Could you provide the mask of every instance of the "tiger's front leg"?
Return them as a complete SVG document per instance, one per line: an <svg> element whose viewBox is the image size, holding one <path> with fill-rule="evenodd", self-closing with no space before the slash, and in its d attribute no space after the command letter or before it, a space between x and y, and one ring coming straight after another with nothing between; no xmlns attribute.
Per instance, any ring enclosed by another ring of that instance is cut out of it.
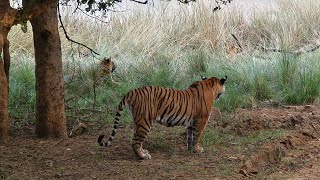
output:
<svg viewBox="0 0 320 180"><path fill-rule="evenodd" d="M193 152L194 148L194 139L195 141L194 134L194 130L192 126L191 126L187 128L187 147L188 151Z"/></svg>
<svg viewBox="0 0 320 180"><path fill-rule="evenodd" d="M208 117L202 117L199 121L195 123L194 131L195 137L194 148L194 152L197 153L203 153L204 151L204 150L200 145L200 141L206 126L208 119Z"/></svg>
<svg viewBox="0 0 320 180"><path fill-rule="evenodd" d="M195 127L191 127L193 126L187 128L187 145L188 151L197 153L201 153L205 151L202 149L204 148L200 147L199 143L196 143L196 139L197 139L196 135L200 135L199 134L195 128Z"/></svg>

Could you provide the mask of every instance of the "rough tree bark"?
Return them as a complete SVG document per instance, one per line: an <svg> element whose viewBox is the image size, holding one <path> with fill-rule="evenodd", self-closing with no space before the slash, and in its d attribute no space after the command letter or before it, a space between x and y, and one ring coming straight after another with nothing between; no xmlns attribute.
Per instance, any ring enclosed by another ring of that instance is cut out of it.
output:
<svg viewBox="0 0 320 180"><path fill-rule="evenodd" d="M0 55L0 144L4 144L8 143L8 139L9 137L8 132L9 124L8 105L8 85L7 78L5 72L3 60L2 59ZM0 33L0 45L1 49L0 53L2 50L3 44L3 36L1 32ZM1 24L0 27L1 29Z"/></svg>
<svg viewBox="0 0 320 180"><path fill-rule="evenodd" d="M64 89L62 71L62 65L61 44L58 30L57 7L57 1L47 1L48 9L41 14L30 19L32 25L34 37L34 42L36 66L35 72L36 78L36 128L35 132L38 137L46 137L67 138L66 119L64 105Z"/></svg>
<svg viewBox="0 0 320 180"><path fill-rule="evenodd" d="M6 76L4 70L3 62L0 57L0 144L4 144L8 143L8 136L9 138L8 131L9 122L8 109L8 93L7 88L8 86ZM1 46L1 41L0 44Z"/></svg>
<svg viewBox="0 0 320 180"><path fill-rule="evenodd" d="M10 6L8 1L0 1L0 33L0 144L4 144L8 143L9 136L8 132L9 124L8 103L8 76L9 70L8 68L9 64L8 59L10 59L8 52L8 48L9 46L7 38L7 36L9 29L10 28L6 27L4 19L5 19L5 15L7 11Z"/></svg>

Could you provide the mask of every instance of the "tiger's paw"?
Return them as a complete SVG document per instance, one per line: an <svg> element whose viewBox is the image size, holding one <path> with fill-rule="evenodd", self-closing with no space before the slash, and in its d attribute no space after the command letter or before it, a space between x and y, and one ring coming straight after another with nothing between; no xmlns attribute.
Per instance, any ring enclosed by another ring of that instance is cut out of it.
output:
<svg viewBox="0 0 320 180"><path fill-rule="evenodd" d="M142 153L142 154L139 158L142 160L150 160L151 159L151 155L148 153Z"/></svg>
<svg viewBox="0 0 320 180"><path fill-rule="evenodd" d="M203 153L204 151L204 149L198 145L197 144L194 148L194 152L197 153Z"/></svg>
<svg viewBox="0 0 320 180"><path fill-rule="evenodd" d="M146 154L144 154L144 159L149 160L151 159L151 155L148 153Z"/></svg>
<svg viewBox="0 0 320 180"><path fill-rule="evenodd" d="M138 153L139 159L143 160L147 160L151 159L151 156L148 151L149 150L143 149L142 148L139 154Z"/></svg>
<svg viewBox="0 0 320 180"><path fill-rule="evenodd" d="M144 158L142 159L151 159L151 155L150 155L148 150L144 149L142 149L142 151Z"/></svg>
<svg viewBox="0 0 320 180"><path fill-rule="evenodd" d="M150 155L148 150L144 149L142 149L142 153L145 154L149 154Z"/></svg>

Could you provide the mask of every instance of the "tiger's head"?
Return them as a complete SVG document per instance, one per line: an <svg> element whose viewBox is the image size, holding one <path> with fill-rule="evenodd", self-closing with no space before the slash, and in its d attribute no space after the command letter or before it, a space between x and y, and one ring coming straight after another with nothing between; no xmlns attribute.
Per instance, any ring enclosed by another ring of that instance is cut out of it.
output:
<svg viewBox="0 0 320 180"><path fill-rule="evenodd" d="M226 77L220 79L215 77L207 78L202 78L202 80L201 81L197 81L193 83L193 84L188 87L191 88L200 88L204 90L206 89L210 91L213 95L216 101L217 100L221 97L220 96L225 92L225 87L224 85L227 79L227 76L224 76Z"/></svg>
<svg viewBox="0 0 320 180"><path fill-rule="evenodd" d="M100 66L101 64L101 75L104 76L109 76L116 68L115 63L110 59L112 58L105 58L101 61Z"/></svg>
<svg viewBox="0 0 320 180"><path fill-rule="evenodd" d="M225 87L224 85L227 79L227 76L224 76L226 77L220 79L216 78L215 80L217 85L216 88L215 87L217 94L216 99L217 101L220 97L225 91Z"/></svg>

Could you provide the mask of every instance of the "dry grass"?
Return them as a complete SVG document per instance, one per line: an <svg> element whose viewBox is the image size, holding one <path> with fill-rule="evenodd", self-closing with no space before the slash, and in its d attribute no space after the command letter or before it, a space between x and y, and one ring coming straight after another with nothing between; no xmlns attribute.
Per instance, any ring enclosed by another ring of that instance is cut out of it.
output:
<svg viewBox="0 0 320 180"><path fill-rule="evenodd" d="M72 8L65 8L63 16L63 22L67 29L68 33L73 39L86 44L98 50L102 55L115 57L120 56L124 57L137 56L151 58L160 51L170 50L172 58L179 57L185 50L196 49L203 47L211 49L216 52L224 52L232 44L236 44L230 34L232 33L236 35L247 52L249 52L258 45L261 45L272 48L285 48L290 50L294 50L314 42L319 41L320 26L317 25L320 20L320 2L316 1L308 0L302 2L295 0L294 1L287 0L279 2L274 8L263 7L263 12L260 8L252 9L250 17L247 14L239 3L225 7L223 10L214 12L213 10L216 6L214 2L199 1L190 5L180 5L175 2L163 4L157 9L153 8L145 9L131 10L120 13L110 13L106 24L74 12ZM28 53L32 51L31 26L27 34L23 34L19 28L13 28L10 34L11 48L14 51L24 51ZM78 48L77 45L71 45L64 37L63 33L61 32L64 56L68 60L71 51Z"/></svg>

